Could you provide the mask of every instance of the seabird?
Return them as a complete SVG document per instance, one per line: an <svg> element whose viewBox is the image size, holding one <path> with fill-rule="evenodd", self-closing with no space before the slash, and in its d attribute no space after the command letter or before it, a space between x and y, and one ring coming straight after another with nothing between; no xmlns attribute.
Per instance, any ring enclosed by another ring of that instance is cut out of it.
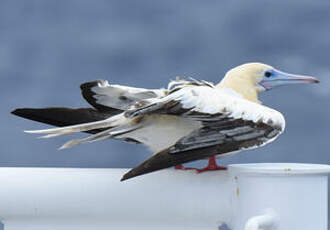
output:
<svg viewBox="0 0 330 230"><path fill-rule="evenodd" d="M316 78L285 73L265 64L259 63L247 63L234 68L227 72L222 81L217 85L204 81L178 79L170 82L168 89L146 89L115 85L111 85L106 81L100 80L81 84L82 96L95 108L81 108L77 109L65 108L52 108L34 109L28 108L16 109L12 113L21 117L61 127L41 130L24 131L28 133L43 134L42 138L47 138L71 134L78 132L86 132L92 134L84 138L71 140L64 144L60 149L70 148L78 144L112 138L144 144L154 153L150 158L124 175L121 180L124 180L158 170L174 166L183 169L182 164L200 159L209 158L209 163L207 167L198 171L225 169L216 165L215 157L223 157L247 149L251 149L265 145L273 141L285 130L285 119L281 113L271 108L262 105L258 98L258 93L266 91L279 86L297 83L319 83Z"/></svg>

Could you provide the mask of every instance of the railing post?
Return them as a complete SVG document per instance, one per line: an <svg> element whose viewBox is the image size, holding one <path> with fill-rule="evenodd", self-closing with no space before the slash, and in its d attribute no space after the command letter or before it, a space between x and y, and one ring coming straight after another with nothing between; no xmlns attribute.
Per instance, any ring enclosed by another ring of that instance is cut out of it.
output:
<svg viewBox="0 0 330 230"><path fill-rule="evenodd" d="M290 230L294 229L307 230L311 229L316 230L328 230L327 224L328 218L328 181L327 176L330 171L330 165L296 164L281 164L251 164L233 165L229 167L229 173L234 183L237 198L235 204L235 216L230 224L231 230L254 230L261 229L274 230Z"/></svg>

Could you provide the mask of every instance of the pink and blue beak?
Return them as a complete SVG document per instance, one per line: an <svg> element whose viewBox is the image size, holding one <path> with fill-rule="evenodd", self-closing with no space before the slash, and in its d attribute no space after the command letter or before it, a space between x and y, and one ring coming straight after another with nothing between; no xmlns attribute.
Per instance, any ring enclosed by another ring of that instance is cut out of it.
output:
<svg viewBox="0 0 330 230"><path fill-rule="evenodd" d="M274 69L270 69L265 71L263 80L259 83L261 86L267 90L280 86L292 84L307 83L319 83L319 81L317 78L309 76L296 75L287 73Z"/></svg>

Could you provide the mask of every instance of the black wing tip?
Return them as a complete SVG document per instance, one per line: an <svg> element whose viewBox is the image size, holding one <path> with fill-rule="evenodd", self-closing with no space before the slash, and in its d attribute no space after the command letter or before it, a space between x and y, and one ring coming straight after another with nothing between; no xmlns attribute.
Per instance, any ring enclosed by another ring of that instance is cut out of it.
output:
<svg viewBox="0 0 330 230"><path fill-rule="evenodd" d="M130 177L126 174L128 173L124 174L120 180L122 182L126 180L132 178Z"/></svg>
<svg viewBox="0 0 330 230"><path fill-rule="evenodd" d="M80 86L80 89L82 90L91 89L89 88L99 85L97 84L102 84L106 81L102 79L98 79L98 80L82 83Z"/></svg>
<svg viewBox="0 0 330 230"><path fill-rule="evenodd" d="M164 150L160 152L159 152L146 160L136 167L132 169L125 174L123 176L120 181L124 181L138 176L143 176L141 175L147 174L160 170L174 166L183 163L188 162L183 158L180 157L182 156L173 155L169 154L168 148Z"/></svg>
<svg viewBox="0 0 330 230"><path fill-rule="evenodd" d="M143 171L145 170L141 170L141 167L137 167L132 169L131 170L124 174L120 180L122 182L129 179L142 175L148 173L148 172Z"/></svg>
<svg viewBox="0 0 330 230"><path fill-rule="evenodd" d="M20 113L22 109L18 109L20 108L16 109L15 109L10 112L11 114L16 115L18 116Z"/></svg>
<svg viewBox="0 0 330 230"><path fill-rule="evenodd" d="M33 108L17 108L10 112L11 114L22 117L23 116L27 114L25 113L31 112L29 111L33 110Z"/></svg>
<svg viewBox="0 0 330 230"><path fill-rule="evenodd" d="M80 85L81 93L84 99L91 105L99 111L102 112L109 112L114 113L114 115L119 113L122 112L120 109L113 108L97 103L97 99L94 97L95 93L92 89L94 87L98 87L107 86L108 82L105 80L100 79L98 80L92 81L90 82L86 82Z"/></svg>

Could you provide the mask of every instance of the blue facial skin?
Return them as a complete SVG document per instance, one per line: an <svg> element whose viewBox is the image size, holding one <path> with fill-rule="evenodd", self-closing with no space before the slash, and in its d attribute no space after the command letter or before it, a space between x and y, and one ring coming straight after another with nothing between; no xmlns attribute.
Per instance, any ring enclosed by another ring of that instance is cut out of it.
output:
<svg viewBox="0 0 330 230"><path fill-rule="evenodd" d="M307 83L317 83L320 81L319 80L313 77L308 76L296 75L287 73L274 69L269 69L264 72L263 80L259 83L261 86L267 90L274 88L279 86L292 84Z"/></svg>

